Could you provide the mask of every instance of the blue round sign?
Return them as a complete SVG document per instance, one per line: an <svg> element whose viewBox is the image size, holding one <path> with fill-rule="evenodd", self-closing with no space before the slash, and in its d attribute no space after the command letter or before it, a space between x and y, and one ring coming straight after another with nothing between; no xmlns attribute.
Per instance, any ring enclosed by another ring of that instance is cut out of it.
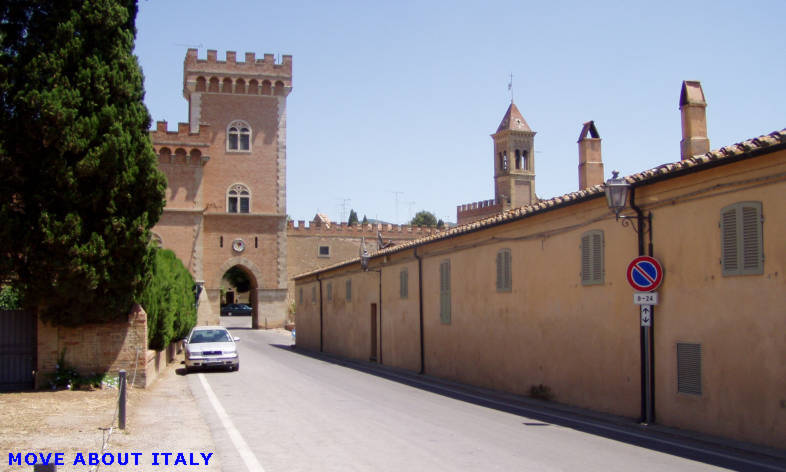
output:
<svg viewBox="0 0 786 472"><path fill-rule="evenodd" d="M663 271L659 262L654 258L647 256L639 256L630 263L627 270L627 278L629 283L635 290L644 292L655 290L661 284L663 277Z"/></svg>

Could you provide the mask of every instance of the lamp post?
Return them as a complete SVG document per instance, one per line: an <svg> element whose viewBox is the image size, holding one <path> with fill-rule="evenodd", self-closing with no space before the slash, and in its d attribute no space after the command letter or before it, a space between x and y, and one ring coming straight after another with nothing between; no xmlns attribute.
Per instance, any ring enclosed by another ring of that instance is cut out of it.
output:
<svg viewBox="0 0 786 472"><path fill-rule="evenodd" d="M630 224L628 220L635 217L621 214L627 206L628 198L630 193L630 206L636 213L637 225L633 228L637 235L639 256L644 255L644 228L646 222L646 231L649 236L649 256L653 256L652 235L652 214L648 213L646 220L641 209L635 205L635 189L631 190L630 184L623 178L618 177L619 171L612 171L612 178L606 181L605 192L608 206L615 214L617 221L622 220L621 224L626 227ZM653 357L653 333L650 326L642 326L640 330L640 337L642 365L642 421L648 424L654 421ZM650 325L654 324L654 306L651 306L650 316L651 320Z"/></svg>

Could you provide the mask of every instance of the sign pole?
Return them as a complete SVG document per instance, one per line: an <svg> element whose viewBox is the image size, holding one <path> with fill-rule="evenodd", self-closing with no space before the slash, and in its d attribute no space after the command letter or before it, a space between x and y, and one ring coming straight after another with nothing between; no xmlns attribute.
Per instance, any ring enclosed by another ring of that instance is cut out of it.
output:
<svg viewBox="0 0 786 472"><path fill-rule="evenodd" d="M651 256L640 255L632 260L627 269L626 274L629 283L638 293L634 294L634 303L641 303L641 326L643 342L642 346L643 350L642 354L643 366L642 372L643 380L642 385L644 401L642 416L644 424L650 424L654 421L653 374L652 335L652 328L654 305L658 303L656 290L661 284L663 277L663 269L659 262Z"/></svg>

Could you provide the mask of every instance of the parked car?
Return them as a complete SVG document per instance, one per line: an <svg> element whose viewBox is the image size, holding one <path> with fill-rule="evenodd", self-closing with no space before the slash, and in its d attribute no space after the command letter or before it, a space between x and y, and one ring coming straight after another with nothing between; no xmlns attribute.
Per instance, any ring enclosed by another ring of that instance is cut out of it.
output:
<svg viewBox="0 0 786 472"><path fill-rule="evenodd" d="M245 304L229 304L222 307L220 311L221 316L230 316L251 315L252 309L249 305Z"/></svg>
<svg viewBox="0 0 786 472"><path fill-rule="evenodd" d="M199 368L221 367L236 371L239 370L239 357L236 345L240 338L234 337L224 326L201 326L193 328L184 342L186 372Z"/></svg>

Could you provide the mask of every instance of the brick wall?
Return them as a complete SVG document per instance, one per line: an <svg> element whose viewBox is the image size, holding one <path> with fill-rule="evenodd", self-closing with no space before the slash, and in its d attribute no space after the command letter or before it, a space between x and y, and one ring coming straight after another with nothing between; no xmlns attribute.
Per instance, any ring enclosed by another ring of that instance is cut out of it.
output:
<svg viewBox="0 0 786 472"><path fill-rule="evenodd" d="M68 365L75 367L81 375L105 373L115 374L123 368L128 372L128 383L134 382L134 386L143 388L151 384L161 366L156 361L173 357L174 351L159 353L147 350L147 315L141 306L136 305L124 319L113 322L98 324L90 324L77 327L55 327L39 320L37 344L38 356L38 374L36 378L36 388L48 387L49 375L54 373L61 352L65 349L65 359Z"/></svg>

